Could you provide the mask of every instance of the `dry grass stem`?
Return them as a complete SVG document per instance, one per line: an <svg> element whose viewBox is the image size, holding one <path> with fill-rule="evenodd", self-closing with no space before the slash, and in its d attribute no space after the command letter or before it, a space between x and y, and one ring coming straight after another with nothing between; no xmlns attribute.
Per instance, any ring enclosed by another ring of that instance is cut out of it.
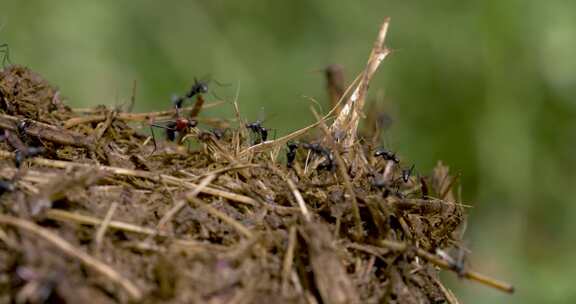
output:
<svg viewBox="0 0 576 304"><path fill-rule="evenodd" d="M103 239L112 219L113 216L118 204L115 202L113 202L105 216L104 221L103 219L102 223L97 231L95 239L96 241L96 252L100 252L100 250L102 246Z"/></svg>

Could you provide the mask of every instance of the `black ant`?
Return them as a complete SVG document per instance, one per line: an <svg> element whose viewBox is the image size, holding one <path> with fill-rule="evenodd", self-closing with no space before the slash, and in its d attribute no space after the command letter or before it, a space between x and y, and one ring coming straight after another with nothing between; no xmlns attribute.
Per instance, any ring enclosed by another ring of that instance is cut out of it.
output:
<svg viewBox="0 0 576 304"><path fill-rule="evenodd" d="M194 83L189 91L183 96L178 97L174 98L173 102L174 102L176 108L178 109L182 108L182 106L183 102L187 99L189 99L197 95L207 93L208 91L208 87L207 83L203 81L198 81L195 77L194 82Z"/></svg>
<svg viewBox="0 0 576 304"><path fill-rule="evenodd" d="M8 44L4 43L2 44L0 44L0 53L2 53L3 54L2 65L4 68L6 65L6 63L10 63L9 54L9 48Z"/></svg>
<svg viewBox="0 0 576 304"><path fill-rule="evenodd" d="M28 136L26 131L32 124L29 120L25 119L21 119L16 125L16 128L17 134L19 137L25 141L27 140L27 136Z"/></svg>
<svg viewBox="0 0 576 304"><path fill-rule="evenodd" d="M17 149L15 152L15 164L17 168L20 168L21 164L28 158L37 156L38 155L43 154L46 150L42 147L26 147L23 149Z"/></svg>
<svg viewBox="0 0 576 304"><path fill-rule="evenodd" d="M415 167L414 163L410 168L406 168L402 169L402 179L404 183L408 183L409 179L412 174Z"/></svg>
<svg viewBox="0 0 576 304"><path fill-rule="evenodd" d="M199 81L196 79L195 78L195 82L189 91L186 95L187 98L191 98L196 95L199 94L207 93L208 92L208 88L207 83L203 81Z"/></svg>
<svg viewBox="0 0 576 304"><path fill-rule="evenodd" d="M288 151L286 154L287 162L287 166L288 168L292 168L293 163L295 159L297 150L299 146L299 143L297 142L289 142L287 143Z"/></svg>
<svg viewBox="0 0 576 304"><path fill-rule="evenodd" d="M228 128L223 129L219 128L211 128L209 131L216 139L221 140L227 137L228 136L230 136L231 130Z"/></svg>
<svg viewBox="0 0 576 304"><path fill-rule="evenodd" d="M446 251L439 249L436 250L437 255L439 255L443 260L447 262L449 266L453 271L457 273L461 279L466 273L466 253L463 247L459 247L456 258L449 255Z"/></svg>
<svg viewBox="0 0 576 304"><path fill-rule="evenodd" d="M383 149L379 149L374 152L374 156L377 157L381 157L385 160L393 161L394 163L398 164L400 161L396 155L396 154L390 151Z"/></svg>
<svg viewBox="0 0 576 304"><path fill-rule="evenodd" d="M4 135L0 136L1 141L2 140L6 139L9 144L15 149L15 164L18 169L24 161L28 158L36 156L41 154L45 152L44 147L30 147L25 144L20 137L25 135L25 131L27 127L31 124L25 120L21 120L23 121L19 121L16 127L17 131L16 134L9 132L11 131L4 130Z"/></svg>
<svg viewBox="0 0 576 304"><path fill-rule="evenodd" d="M262 121L258 120L252 123L248 123L244 126L250 130L257 135L257 137L254 143L255 144L259 144L259 143L267 141L268 133L268 129L262 126Z"/></svg>
<svg viewBox="0 0 576 304"><path fill-rule="evenodd" d="M302 147L311 151L311 152L321 156L323 156L327 159L324 162L319 165L318 164L317 170L323 170L332 171L334 167L334 161L332 153L328 149L323 147L320 144L316 143L312 144L306 143L302 143Z"/></svg>

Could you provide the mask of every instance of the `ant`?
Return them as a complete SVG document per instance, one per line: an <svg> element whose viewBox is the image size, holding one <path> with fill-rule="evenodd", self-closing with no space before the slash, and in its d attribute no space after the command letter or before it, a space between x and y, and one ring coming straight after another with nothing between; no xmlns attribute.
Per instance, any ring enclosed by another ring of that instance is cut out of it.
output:
<svg viewBox="0 0 576 304"><path fill-rule="evenodd" d="M316 143L313 144L305 143L302 146L302 147L311 151L311 152L321 156L323 156L327 159L324 162L319 165L318 164L317 170L323 170L332 171L334 167L334 161L332 153L326 148L322 147L320 144Z"/></svg>
<svg viewBox="0 0 576 304"><path fill-rule="evenodd" d="M3 54L2 65L4 68L6 65L6 63L10 63L9 54L9 48L8 44L4 43L2 44L0 44L0 53L2 53Z"/></svg>
<svg viewBox="0 0 576 304"><path fill-rule="evenodd" d="M257 137L254 143L255 144L259 144L259 143L267 141L268 133L268 129L262 126L262 121L258 120L252 123L248 123L244 126L247 128L257 135L259 136L259 138Z"/></svg>
<svg viewBox="0 0 576 304"><path fill-rule="evenodd" d="M154 132L152 127L156 127L160 128L165 129L166 137L169 141L175 141L177 133L178 135L186 133L189 129L197 126L197 121L192 119L188 119L179 117L174 120L170 122L165 126L157 124L152 124L150 125L153 138L154 145L156 150L156 144Z"/></svg>
<svg viewBox="0 0 576 304"><path fill-rule="evenodd" d="M20 168L21 164L28 158L37 156L38 155L43 154L46 150L42 147L26 147L23 149L17 149L15 153L15 164L17 168Z"/></svg>
<svg viewBox="0 0 576 304"><path fill-rule="evenodd" d="M381 157L385 160L393 161L394 163L398 164L400 161L396 155L396 154L390 151L383 149L379 149L374 152L374 156L377 157Z"/></svg>
<svg viewBox="0 0 576 304"><path fill-rule="evenodd" d="M297 150L299 146L299 143L297 142L289 142L287 143L288 151L286 154L287 162L287 166L288 168L292 168L293 163L295 159Z"/></svg>
<svg viewBox="0 0 576 304"><path fill-rule="evenodd" d="M412 174L415 167L414 163L410 168L406 168L402 169L402 179L404 183L408 183L409 179Z"/></svg>
<svg viewBox="0 0 576 304"><path fill-rule="evenodd" d="M174 100L175 107L178 109L182 108L182 106L183 102L187 99L189 99L197 95L207 93L208 91L208 87L207 83L203 81L198 81L195 77L194 82L194 83L191 88L184 96L176 97Z"/></svg>
<svg viewBox="0 0 576 304"><path fill-rule="evenodd" d="M220 140L224 139L228 136L231 136L231 130L228 128L220 129L222 128L211 128L209 131L216 139Z"/></svg>
<svg viewBox="0 0 576 304"><path fill-rule="evenodd" d="M17 123L16 130L17 128L16 135L7 130L4 130L4 134L0 136L0 140L6 139L9 144L15 149L15 164L17 168L20 168L22 163L28 158L36 156L41 154L45 152L44 147L30 147L25 144L20 137L26 136L26 128L30 127L30 122L26 120L22 120Z"/></svg>
<svg viewBox="0 0 576 304"><path fill-rule="evenodd" d="M16 125L16 132L19 137L25 141L28 139L27 131L26 131L31 125L32 127L32 122L26 119L21 119Z"/></svg>
<svg viewBox="0 0 576 304"><path fill-rule="evenodd" d="M451 269L457 273L461 279L466 273L466 252L462 246L457 249L457 255L455 258L449 255L446 251L439 249L436 250L437 255L441 257L445 261L446 261Z"/></svg>
<svg viewBox="0 0 576 304"><path fill-rule="evenodd" d="M194 127L198 124L196 120L192 119L188 119L181 117L181 111L180 107L183 100L181 97L174 97L173 100L176 110L176 116L175 120L169 122L165 125L160 125L154 123L150 124L150 128L154 145L154 150L158 149L157 148L157 143L156 143L154 131L152 127L156 127L161 128L165 130L166 138L170 141L175 141L178 133L178 135L185 134L189 129Z"/></svg>

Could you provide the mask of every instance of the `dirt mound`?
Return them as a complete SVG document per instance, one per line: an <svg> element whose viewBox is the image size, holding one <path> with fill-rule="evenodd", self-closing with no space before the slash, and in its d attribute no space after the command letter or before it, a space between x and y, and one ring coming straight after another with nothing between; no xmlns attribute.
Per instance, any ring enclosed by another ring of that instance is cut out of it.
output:
<svg viewBox="0 0 576 304"><path fill-rule="evenodd" d="M192 107L153 113L129 113L103 108L73 110L62 104L58 91L37 75L23 67L11 66L0 73L0 179L0 301L21 303L78 302L270 303L428 303L457 302L438 279L439 268L454 270L463 276L511 291L510 286L479 275L446 254L452 248L459 248L463 209L451 192L456 180L441 163L429 176L415 176L392 152L374 149L368 141L356 140L349 146L338 145L321 118L317 125L325 132L295 141L301 133L267 142L262 130L237 121L238 127L225 131L207 128ZM180 131L177 143L148 137L140 128L163 119L172 119L168 131Z"/></svg>

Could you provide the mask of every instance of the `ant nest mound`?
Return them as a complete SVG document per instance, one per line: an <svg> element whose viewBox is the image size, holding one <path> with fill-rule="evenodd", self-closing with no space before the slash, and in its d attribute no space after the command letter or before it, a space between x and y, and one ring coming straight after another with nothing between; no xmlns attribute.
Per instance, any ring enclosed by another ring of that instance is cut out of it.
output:
<svg viewBox="0 0 576 304"><path fill-rule="evenodd" d="M185 117L191 108L151 113L127 113L102 107L74 110L63 104L57 91L38 76L25 68L11 66L0 73L0 178L3 184L0 199L0 298L2 302L125 302L129 301L191 303L436 303L457 301L439 280L438 273L442 267L469 278L475 274L458 262L451 250L460 245L463 210L452 193L455 179L449 175L448 168L440 164L428 176L415 176L407 163L399 162L395 155L376 151L358 141L345 150L318 134L308 135L309 141L268 141L253 147L253 134L241 123L225 132L210 131L200 119L179 138L180 144L150 137L142 128L158 120ZM18 167L14 158L18 151L28 151L42 146L40 154L25 153Z"/></svg>

